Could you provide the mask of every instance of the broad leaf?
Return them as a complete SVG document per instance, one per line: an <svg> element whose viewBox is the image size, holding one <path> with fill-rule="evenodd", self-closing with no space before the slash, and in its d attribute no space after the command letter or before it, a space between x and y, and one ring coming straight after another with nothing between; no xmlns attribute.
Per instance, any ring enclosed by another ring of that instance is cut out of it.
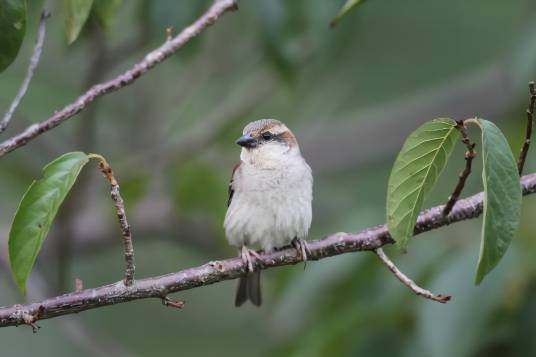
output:
<svg viewBox="0 0 536 357"><path fill-rule="evenodd" d="M82 168L88 161L88 156L80 152L72 152L61 156L44 167L44 174L42 178L33 182L23 196L15 215L9 236L9 254L11 267L14 279L22 293L26 294L26 282L44 240L60 206L74 183Z"/></svg>
<svg viewBox="0 0 536 357"><path fill-rule="evenodd" d="M499 129L492 122L478 118L477 122L482 131L482 147L483 171L482 175L484 190L484 207L481 245L475 282L479 284L483 279L498 263L505 253L519 225L522 195L516 163L507 140Z"/></svg>
<svg viewBox="0 0 536 357"><path fill-rule="evenodd" d="M66 33L67 39L69 44L73 43L78 37L87 19L91 9L94 0L64 0L65 15Z"/></svg>
<svg viewBox="0 0 536 357"><path fill-rule="evenodd" d="M349 11L361 4L364 0L347 0L346 2L338 13L333 19L330 23L330 27L334 27Z"/></svg>
<svg viewBox="0 0 536 357"><path fill-rule="evenodd" d="M110 28L116 15L118 12L124 0L95 0L94 9L93 7L94 12L98 19L101 25L105 28Z"/></svg>
<svg viewBox="0 0 536 357"><path fill-rule="evenodd" d="M454 121L450 119L435 119L424 124L409 136L403 146L395 162L389 179L387 197L387 222L390 234L402 250L406 248L408 240L413 234L414 228L418 215L422 208L425 198L434 185L445 166L456 142L459 137L459 132Z"/></svg>
<svg viewBox="0 0 536 357"><path fill-rule="evenodd" d="M26 0L0 0L0 73L4 70L13 62L17 55L23 41L26 30Z"/></svg>

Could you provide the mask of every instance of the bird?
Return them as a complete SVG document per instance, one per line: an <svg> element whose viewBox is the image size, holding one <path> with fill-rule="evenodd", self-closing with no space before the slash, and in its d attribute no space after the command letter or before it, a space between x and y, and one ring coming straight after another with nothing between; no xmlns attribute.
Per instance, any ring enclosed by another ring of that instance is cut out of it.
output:
<svg viewBox="0 0 536 357"><path fill-rule="evenodd" d="M246 125L241 136L235 143L241 146L240 161L233 168L228 191L228 206L223 225L228 242L239 250L239 255L247 269L247 274L239 279L234 306L240 306L249 300L254 305L261 306L260 270L254 271L255 259L261 260L259 254L250 247L257 247L266 253L290 244L295 247L298 256L305 262L307 260L308 248L305 240L312 222L313 179L312 170L302 155L295 135L284 123L275 119L260 119Z"/></svg>

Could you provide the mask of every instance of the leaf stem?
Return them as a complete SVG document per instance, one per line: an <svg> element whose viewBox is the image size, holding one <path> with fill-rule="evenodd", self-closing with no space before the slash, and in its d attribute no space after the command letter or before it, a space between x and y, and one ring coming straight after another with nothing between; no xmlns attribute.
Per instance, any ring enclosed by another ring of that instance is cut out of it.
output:
<svg viewBox="0 0 536 357"><path fill-rule="evenodd" d="M464 119L463 122L465 124L473 124L478 126L479 128L481 125L477 117L475 117L473 118Z"/></svg>
<svg viewBox="0 0 536 357"><path fill-rule="evenodd" d="M131 231L126 216L124 202L120 194L119 184L114 176L112 168L105 159L104 157L98 154L88 154L89 159L98 159L98 168L110 183L111 185L111 197L114 202L123 240L125 261L126 265L124 282L125 286L131 286L134 281L135 270L134 259L134 252Z"/></svg>
<svg viewBox="0 0 536 357"><path fill-rule="evenodd" d="M465 125L465 121L460 120L456 121L457 125L456 127L460 132L462 136L462 143L466 145L467 149L465 156L465 160L466 164L464 169L459 175L458 182L453 192L449 198L442 212L443 216L448 216L454 206L458 200L465 185L465 183L471 172L472 162L476 154L475 148L476 144L471 142L466 129ZM466 121L472 120L474 119L467 119Z"/></svg>

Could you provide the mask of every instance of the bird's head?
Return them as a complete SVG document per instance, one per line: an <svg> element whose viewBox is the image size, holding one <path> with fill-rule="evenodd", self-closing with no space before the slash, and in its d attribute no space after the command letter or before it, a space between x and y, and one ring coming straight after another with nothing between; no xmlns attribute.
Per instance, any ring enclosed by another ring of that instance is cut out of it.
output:
<svg viewBox="0 0 536 357"><path fill-rule="evenodd" d="M286 125L279 121L274 119L261 119L247 124L243 131L243 135L235 143L242 146L241 159L252 164L272 164L295 155L301 155L296 138L290 129Z"/></svg>

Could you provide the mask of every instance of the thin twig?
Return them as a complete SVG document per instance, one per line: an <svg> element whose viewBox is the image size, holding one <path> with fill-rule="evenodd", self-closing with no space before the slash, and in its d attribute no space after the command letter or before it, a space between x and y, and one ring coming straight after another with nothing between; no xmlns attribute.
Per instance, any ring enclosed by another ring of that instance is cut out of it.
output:
<svg viewBox="0 0 536 357"><path fill-rule="evenodd" d="M135 64L128 70L109 81L94 85L86 92L79 97L72 103L68 105L61 110L56 112L49 118L28 127L24 131L0 144L0 157L16 149L25 145L31 140L61 124L68 119L76 115L96 99L104 95L120 89L132 83L151 69L168 58L192 39L219 19L222 15L228 11L236 10L237 6L235 0L215 0L212 6L198 19L191 25L182 30L179 34L156 49L146 55L143 60Z"/></svg>
<svg viewBox="0 0 536 357"><path fill-rule="evenodd" d="M126 287L122 281L108 285L50 298L39 302L0 308L0 327L13 326L24 324L21 314L26 313L34 315L40 310L39 319L46 319L139 299L152 298L160 298L172 293L191 289L241 277L247 275L247 268L240 257L204 264L204 265L165 275L136 280L132 286ZM393 242L385 225L365 229L358 233L337 233L320 240L308 241L309 260L318 260L350 252L375 250ZM414 234L430 231L453 223L478 217L483 212L483 191L470 197L460 200L448 216L442 216L443 206L437 206L421 213L417 219ZM302 263L301 258L296 253L294 247L289 247L270 253L260 253L262 262L256 262L258 270ZM536 193L536 172L522 177L521 184L524 196Z"/></svg>
<svg viewBox="0 0 536 357"><path fill-rule="evenodd" d="M36 41L30 61L25 79L23 81L18 93L0 122L0 133L6 130L16 109L25 95L35 71L39 63L41 55L46 32L46 20L50 17L50 13L45 8L41 15Z"/></svg>
<svg viewBox="0 0 536 357"><path fill-rule="evenodd" d="M462 136L462 143L466 145L467 149L465 156L465 168L459 176L458 182L453 192L449 198L447 203L445 206L442 214L446 216L449 214L459 198L464 187L465 183L471 172L472 162L477 153L474 149L476 144L470 141L463 119L458 121L456 121L457 125L457 128L460 132Z"/></svg>
<svg viewBox="0 0 536 357"><path fill-rule="evenodd" d="M75 278L75 292L81 292L83 289L83 281L79 278Z"/></svg>
<svg viewBox="0 0 536 357"><path fill-rule="evenodd" d="M134 252L130 227L127 220L124 206L124 202L120 194L119 184L114 176L112 168L102 156L95 154L91 154L90 157L100 160L98 166L103 175L107 178L111 185L111 196L115 206L123 240L125 261L126 265L124 282L125 286L130 286L133 284L135 271L134 258Z"/></svg>
<svg viewBox="0 0 536 357"><path fill-rule="evenodd" d="M185 306L186 302L183 300L173 300L166 296L162 298L162 304L165 306L174 308L181 309Z"/></svg>
<svg viewBox="0 0 536 357"><path fill-rule="evenodd" d="M395 276L401 282L418 295L430 300L442 303L450 302L451 296L441 294L437 295L428 290L424 289L420 287L412 280L401 272L391 260L387 256L384 252L382 248L374 249L374 252L387 267Z"/></svg>
<svg viewBox="0 0 536 357"><path fill-rule="evenodd" d="M531 142L534 108L536 100L536 92L534 80L529 83L529 92L530 96L528 109L526 110L527 116L527 124L526 131L525 140L521 149L518 161L518 172L521 177L527 155Z"/></svg>

